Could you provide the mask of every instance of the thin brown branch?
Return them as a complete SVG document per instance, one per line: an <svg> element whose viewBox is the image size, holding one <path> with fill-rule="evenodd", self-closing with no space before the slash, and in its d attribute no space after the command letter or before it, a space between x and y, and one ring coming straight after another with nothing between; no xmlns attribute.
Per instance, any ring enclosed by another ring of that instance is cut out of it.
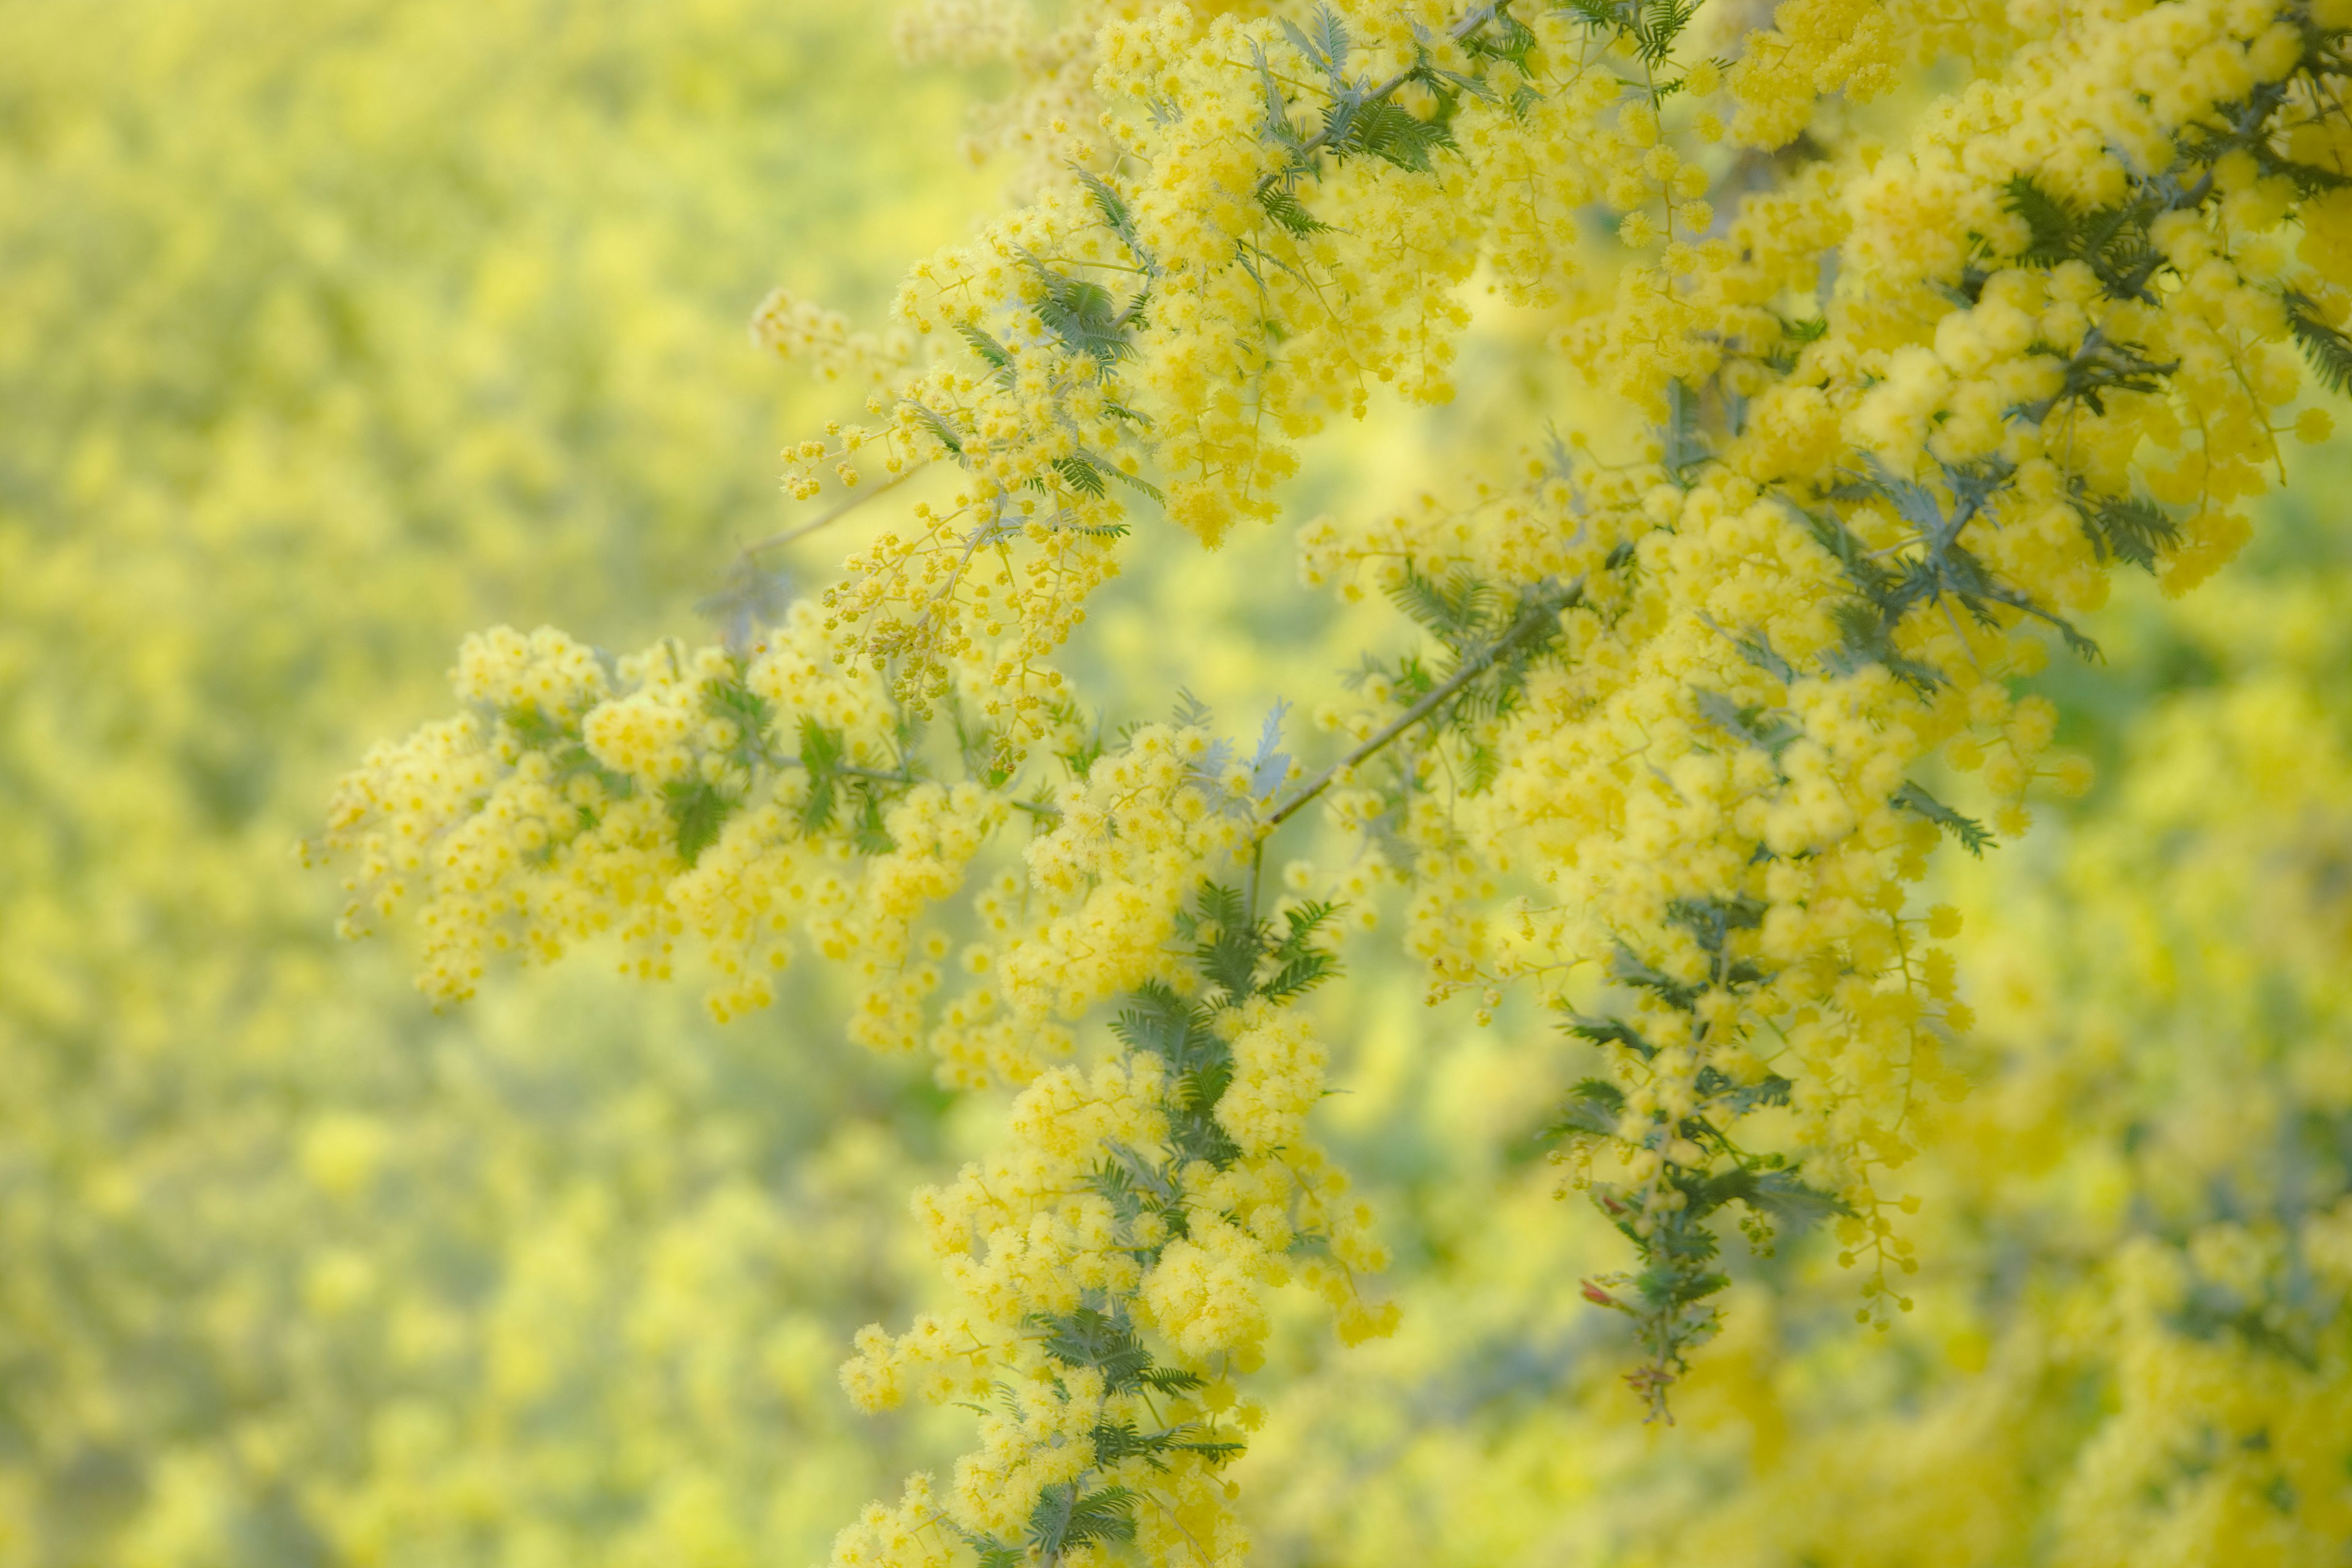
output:
<svg viewBox="0 0 2352 1568"><path fill-rule="evenodd" d="M1581 580L1567 588L1536 593L1523 605L1511 626L1491 642L1465 659L1456 670L1382 730L1366 740L1277 806L1265 818L1261 838L1326 791L1339 777L1360 764L1410 729L1424 721L1507 654L1556 626L1559 613L1578 600Z"/></svg>
<svg viewBox="0 0 2352 1568"><path fill-rule="evenodd" d="M851 495L810 521L779 532L742 547L740 553L749 556L790 543L826 527L878 496L905 482L927 465L928 460L910 464L890 478L864 491Z"/></svg>

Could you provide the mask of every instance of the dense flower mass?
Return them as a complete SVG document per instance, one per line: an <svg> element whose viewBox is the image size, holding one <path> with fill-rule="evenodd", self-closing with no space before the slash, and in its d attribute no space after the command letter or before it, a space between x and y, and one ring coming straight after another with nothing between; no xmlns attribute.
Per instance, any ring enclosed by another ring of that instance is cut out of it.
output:
<svg viewBox="0 0 2352 1568"><path fill-rule="evenodd" d="M1738 1303L1680 1388L1673 1451L1623 1444L1588 1402L1608 1396L1607 1342L1546 1288L1581 1265L1542 1171L1455 1149L1440 1168L1413 1169L1391 1153L1437 1075L1428 1069L1369 1073L1354 1146L1402 1173L1416 1205L1445 1202L1478 1217L1433 1219L1447 1255L1407 1289L1395 1341L1314 1368L1278 1403L1253 1445L1269 1550L1281 1560L1396 1564L1601 1560L1630 1540L1659 1562L1738 1564L2327 1563L2352 1528L2342 1469L2352 1350L2343 1245L2352 1092L2345 1009L2347 731L2341 530L2291 538L2177 608L2128 594L2111 657L2199 673L2176 686L2143 672L2149 707L2080 710L2081 737L2117 765L2090 813L1946 882L1967 923L1955 946L1983 1011L1963 1047L1973 1092L1922 1110L1919 1154L1903 1173L1920 1194L1914 1310L1891 1336L1902 1352L1871 1357L1833 1326L1852 1304L1845 1279L1772 1265L1773 1289ZM1543 1068L1540 1049L1499 1041L1453 1127L1509 1117L1508 1099Z"/></svg>
<svg viewBox="0 0 2352 1568"><path fill-rule="evenodd" d="M1022 205L912 270L894 309L904 353L799 307L762 314L763 341L871 385L866 416L788 450L795 496L877 493L924 478L824 591L729 645L604 661L553 631L471 640L456 674L467 713L373 754L339 794L324 846L350 857L355 921L421 900L428 992L462 998L500 949L542 957L607 930L639 973L704 953L720 1016L764 1003L790 951L821 951L857 975L850 1033L877 1047L930 1046L943 1084L1018 1086L1005 1152L918 1205L961 1308L862 1342L845 1376L873 1405L912 1387L988 1412L951 1488L923 1482L842 1536L838 1563L1062 1561L1133 1548L1153 1562L1235 1562L1243 1538L1213 1479L1246 1440L1220 1419L1266 1329L1265 1292L1309 1258L1356 1333L1387 1321L1354 1294L1374 1252L1304 1127L1324 1058L1279 1003L1330 962L1311 933L1402 883L1408 950L1432 998L1532 999L1595 1052L1557 1115L1560 1167L1623 1237L1629 1266L1582 1279L1584 1299L1631 1321L1633 1390L1654 1417L1725 1321L1718 1222L1736 1214L1753 1242L1826 1220L1879 1328L1915 1307L1920 1157L1965 1089L1974 1010L1960 999L1959 912L1916 893L1944 837L1974 855L2028 828L2032 792L2087 789L2088 759L2055 749L2057 709L2021 689L2051 658L2099 657L2077 624L2129 569L2185 593L2236 553L2290 434L2326 438L2304 372L2339 390L2352 368L2347 13L2329 0L2027 3L1984 16L1905 5L1782 5L1765 29L1672 0L1470 5L1084 6L1045 37L1008 9L935 6L909 24L939 49L999 52L1020 74L998 132L1029 150ZM1443 498L1301 531L1302 573L1350 602L1377 587L1421 628L1420 652L1364 664L1320 772L1291 761L1278 710L1247 755L1200 710L1106 736L1066 649L1142 508L1213 545L1278 506L1305 442L1390 384L1409 404L1447 401L1480 283L1508 303L1517 353L1561 399L1523 399L1510 450ZM1326 827L1273 899L1262 861L1309 805ZM2260 1293L2249 1261L2221 1289Z"/></svg>
<svg viewBox="0 0 2352 1568"><path fill-rule="evenodd" d="M0 1211L22 1243L0 1279L0 1563L794 1563L833 1529L838 1568L1243 1563L2327 1563L2352 1542L2352 1101L2343 550L2296 468L2336 474L2327 398L2352 387L2352 6L2342 0L927 0L898 21L905 53L992 85L970 142L1009 205L908 270L884 322L816 303L813 256L899 242L858 226L950 137L785 133L819 97L835 22L774 37L756 5L597 4L544 37L520 8L118 5L88 33L0 0L25 47L0 66L0 384L17 433L0 436L0 795L33 825L0 850L0 1061L13 1065ZM467 637L449 715L364 752L302 847L343 882L343 931L402 942L439 1023L282 934L324 928L279 847L325 753L418 706L390 674L500 614L571 624ZM701 993L709 1024L635 1001L568 955ZM707 640L628 632L674 617L705 575Z"/></svg>

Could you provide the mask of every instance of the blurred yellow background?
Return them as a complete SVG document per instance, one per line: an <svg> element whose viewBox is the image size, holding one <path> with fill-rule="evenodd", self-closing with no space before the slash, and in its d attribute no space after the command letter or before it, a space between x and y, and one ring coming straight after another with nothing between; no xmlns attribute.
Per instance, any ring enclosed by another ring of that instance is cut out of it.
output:
<svg viewBox="0 0 2352 1568"><path fill-rule="evenodd" d="M334 879L296 862L339 770L448 704L443 674L463 633L551 620L609 647L683 633L737 546L783 524L776 447L846 408L747 341L751 310L778 282L875 321L904 261L962 235L1001 183L960 152L971 79L896 64L886 4L737 0L0 0L0 1568L800 1567L865 1500L962 1446L961 1415L853 1415L834 1373L856 1326L905 1321L930 1280L906 1196L990 1135L993 1109L845 1046L816 974L767 1013L720 1029L687 987L625 984L591 959L494 981L464 1010L430 1013L398 942L336 943ZM1562 1205L1535 1135L1580 1059L1549 1022L1509 1010L1483 1035L1362 949L1318 1006L1336 1050L1329 1134L1392 1234L1403 1332L1343 1356L1301 1310L1276 1335L1274 1415L1241 1470L1270 1563L2126 1562L2086 1533L2116 1518L2182 1519L2186 1554L2272 1520L2284 1562L2352 1516L2339 1479L2274 1489L2275 1458L2239 1454L2173 1469L2167 1443L2233 1399L2318 1426L2345 1388L2345 1326L2301 1258L2352 1165L2352 1001L2345 994L2352 710L2343 529L2318 503L2346 463L2331 447L2266 516L2258 553L2184 609L2132 589L2096 620L2114 665L2051 673L2066 731L2120 781L1951 882L1982 996L1978 1088L1923 1166L1921 1310L1887 1342L1851 1331L1854 1283L1813 1246L1752 1265L1673 1432L1641 1426L1612 1325L1580 1304L1577 1277L1618 1258L1580 1201ZM1304 596L1276 530L1205 556L1145 530L1073 656L1134 718L1189 685L1244 733L1278 693L1309 709L1393 619ZM1341 435L1294 487L1301 512L1395 493L1459 463L1485 399L1521 396L1508 330L1473 335L1462 405L1412 430ZM2179 1301L2315 1313L2318 1361L2284 1373Z"/></svg>
<svg viewBox="0 0 2352 1568"><path fill-rule="evenodd" d="M714 1L9 0L0 6L0 1554L6 1564L727 1563L819 1558L845 1506L901 1470L919 1435L850 1417L833 1373L850 1330L896 1308L913 1261L898 1239L910 1159L937 1145L940 1104L916 1071L795 1044L791 1009L719 1032L688 996L608 981L593 964L505 987L481 1009L430 1016L396 946L335 943L333 879L295 863L336 772L439 705L457 638L489 622L556 620L620 647L683 629L734 544L778 526L777 446L831 406L746 338L751 310L776 282L875 311L903 258L939 242L991 191L959 157L960 84L898 68L879 6Z"/></svg>

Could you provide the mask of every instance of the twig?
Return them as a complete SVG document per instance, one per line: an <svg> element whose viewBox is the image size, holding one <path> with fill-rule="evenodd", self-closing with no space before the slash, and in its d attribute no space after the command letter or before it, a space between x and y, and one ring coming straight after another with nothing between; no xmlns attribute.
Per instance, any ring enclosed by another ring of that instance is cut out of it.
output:
<svg viewBox="0 0 2352 1568"><path fill-rule="evenodd" d="M1513 624L1486 646L1465 660L1454 672L1381 731L1368 739L1273 810L1264 821L1261 839L1326 790L1342 773L1361 763L1409 729L1423 721L1507 653L1555 626L1559 612L1577 601L1582 587L1580 579L1564 590L1539 592L1522 606Z"/></svg>
<svg viewBox="0 0 2352 1568"><path fill-rule="evenodd" d="M891 478L861 493L850 496L814 520L742 547L740 554L749 556L794 542L825 527L870 500L905 482L928 464L927 460L911 464Z"/></svg>

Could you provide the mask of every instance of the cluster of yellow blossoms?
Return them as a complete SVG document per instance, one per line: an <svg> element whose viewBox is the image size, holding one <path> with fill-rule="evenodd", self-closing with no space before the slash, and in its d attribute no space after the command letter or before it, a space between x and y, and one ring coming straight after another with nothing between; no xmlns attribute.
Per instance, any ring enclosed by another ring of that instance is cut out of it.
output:
<svg viewBox="0 0 2352 1568"><path fill-rule="evenodd" d="M1090 1070L1066 1066L1041 1076L1013 1102L1007 1150L917 1195L915 1210L960 1303L894 1337L871 1326L842 1375L855 1400L872 1411L894 1406L910 1390L984 1408L978 1448L957 1463L951 1501L943 1510L919 1476L895 1510L877 1504L837 1543L834 1561L851 1567L894 1563L950 1563L967 1544L985 1556L1027 1549L1053 1561L1087 1547L1132 1541L1151 1559L1239 1562L1247 1540L1228 1507L1234 1486L1216 1474L1265 1417L1262 1405L1237 1397L1233 1380L1262 1366L1272 1289L1297 1281L1328 1300L1349 1344L1390 1329L1395 1314L1356 1295L1356 1275L1383 1267L1365 1205L1344 1203L1346 1179L1305 1136L1306 1114L1324 1091L1325 1053L1288 1000L1325 969L1308 942L1318 917L1295 913L1278 944L1230 901L1203 903L1202 969L1215 979L1205 1003L1148 984L1117 1026L1131 1054Z"/></svg>
<svg viewBox="0 0 2352 1568"><path fill-rule="evenodd" d="M796 495L950 477L752 644L604 660L553 633L478 638L457 672L467 715L374 752L336 797L326 846L352 857L357 914L421 903L430 992L463 997L499 948L543 958L607 931L639 973L708 953L721 1016L765 1003L793 932L858 977L851 1033L877 1047L932 1040L944 1082L1023 1086L1005 1152L920 1205L959 1307L898 1337L869 1333L846 1374L862 1399L982 1400L982 1442L943 1493L924 1480L843 1535L839 1563L1091 1562L1129 1542L1156 1562L1232 1563L1244 1539L1217 1472L1243 1443L1223 1416L1267 1325L1262 1293L1297 1270L1328 1283L1350 1332L1383 1321L1352 1293L1374 1250L1302 1128L1322 1064L1280 1004L1322 973L1317 903L1257 909L1265 847L1318 802L1349 886L1409 883L1409 945L1432 995L1531 996L1596 1052L1559 1114L1564 1163L1640 1260L1580 1289L1630 1321L1642 1354L1629 1380L1654 1415L1722 1320L1716 1220L1736 1205L1752 1238L1828 1218L1882 1329L1910 1309L1920 1192L1897 1187L1962 1079L1955 913L1913 896L1943 835L1979 852L1992 833L1935 792L1980 795L1999 833L2023 832L2029 786L2088 787L2087 763L2054 751L2055 710L2019 689L2129 565L2186 591L2237 551L2288 429L2319 439L2296 350L2338 388L2352 375L2352 173L2342 0L2020 0L1983 27L1966 13L1794 3L1709 57L1691 7L1638 0L1473 5L1083 6L1039 47L993 7L933 6L929 18L1035 68L1008 122L1066 160L1012 216L914 268L896 311L931 349L875 375L869 416L791 450ZM1308 777L1268 729L1246 759L1194 711L1107 739L1055 664L1144 501L1208 545L1276 511L1301 442L1391 383L1408 402L1446 401L1481 276L1501 291L1575 429L1527 408L1520 464L1466 480L1468 495L1305 533L1308 578L1382 590L1423 629L1422 652L1367 664L1331 765ZM772 335L826 368L873 360L830 321L781 310ZM1938 95L1913 69L1965 33L1968 79ZM1062 1066L1095 1010L1125 998L1118 1040ZM1909 82L1900 115L1857 107ZM943 909L977 882L976 923Z"/></svg>
<svg viewBox="0 0 2352 1568"><path fill-rule="evenodd" d="M2120 764L2099 795L1944 885L1968 923L1958 953L1982 1012L1969 1043L1969 1098L1929 1107L1921 1155L1906 1173L1924 1194L1916 1307L1873 1355L1833 1329L1851 1294L1836 1270L1784 1254L1677 1391L1675 1441L1634 1444L1596 1413L1612 1397L1605 1342L1561 1289L1598 1240L1561 1215L1541 1167L1496 1160L1477 1131L1499 1121L1507 1142L1529 1123L1517 1103L1552 1067L1542 1042L1487 1036L1478 1062L1361 1061L1343 1144L1370 1184L1433 1209L1425 1245L1448 1259L1409 1287L1394 1340L1312 1366L1273 1404L1252 1447L1265 1546L1279 1559L1386 1565L1638 1562L1954 1568L2021 1562L2104 1568L2190 1563L2326 1563L2352 1531L2344 1405L2352 1395L2352 1205L2344 1137L2352 1111L2346 988L2347 750L2343 532L2315 497L2293 542L2179 605L2130 593L2107 622L2118 669L2062 687L2089 743ZM1432 1098L1445 1099L1442 1136L1412 1140Z"/></svg>

